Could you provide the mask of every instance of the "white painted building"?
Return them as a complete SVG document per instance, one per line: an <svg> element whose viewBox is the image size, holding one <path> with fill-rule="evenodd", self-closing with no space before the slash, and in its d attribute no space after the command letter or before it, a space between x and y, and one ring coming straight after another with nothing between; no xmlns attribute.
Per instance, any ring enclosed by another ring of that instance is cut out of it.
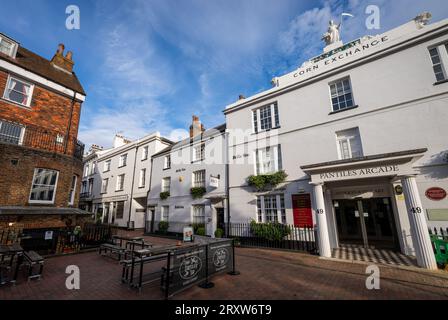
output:
<svg viewBox="0 0 448 320"><path fill-rule="evenodd" d="M190 137L166 148L152 157L151 187L148 198L148 221L147 232L156 231L160 221L168 221L170 232L182 232L184 226L190 225L204 225L206 234L213 237L217 228L223 229L226 218L226 210L227 206L226 199L226 141L225 124L212 129L205 130L197 117L193 116L193 122L190 128ZM194 198L191 192L191 188L202 188L205 193L201 196Z"/></svg>
<svg viewBox="0 0 448 320"><path fill-rule="evenodd" d="M96 213L97 219L101 219L105 223L114 224L121 227L144 228L146 216L146 202L150 184L151 156L173 143L162 136L157 132L134 141L129 140L120 135L115 136L112 148L105 150L95 146L84 159L84 170L81 188L81 205L87 210Z"/></svg>
<svg viewBox="0 0 448 320"><path fill-rule="evenodd" d="M408 255L415 255L420 266L428 268L436 268L427 228L448 226L448 128L448 20L428 24L427 15L422 15L406 24L377 36L368 36L346 44L332 42L323 54L306 62L294 72L273 79L273 88L229 105L224 111L229 139L229 190L231 222L247 222L253 219L260 222L276 221L299 225L316 224L318 229L320 254L329 258L332 249L344 244L354 244L396 250ZM288 176L285 182L268 191L258 192L247 184L247 178L251 175L272 173L284 169Z"/></svg>

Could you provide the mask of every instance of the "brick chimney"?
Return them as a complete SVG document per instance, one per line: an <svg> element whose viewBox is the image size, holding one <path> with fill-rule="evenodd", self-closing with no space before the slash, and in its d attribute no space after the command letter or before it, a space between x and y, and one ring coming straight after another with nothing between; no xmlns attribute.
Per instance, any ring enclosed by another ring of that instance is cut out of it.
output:
<svg viewBox="0 0 448 320"><path fill-rule="evenodd" d="M57 50L55 54L51 60L51 64L56 68L71 74L73 70L73 67L74 63L72 59L73 53L69 50L64 58L64 52L65 48L64 44L59 44Z"/></svg>
<svg viewBox="0 0 448 320"><path fill-rule="evenodd" d="M198 116L193 115L192 119L192 123L190 126L190 139L193 139L202 133L205 129L203 125L200 121Z"/></svg>

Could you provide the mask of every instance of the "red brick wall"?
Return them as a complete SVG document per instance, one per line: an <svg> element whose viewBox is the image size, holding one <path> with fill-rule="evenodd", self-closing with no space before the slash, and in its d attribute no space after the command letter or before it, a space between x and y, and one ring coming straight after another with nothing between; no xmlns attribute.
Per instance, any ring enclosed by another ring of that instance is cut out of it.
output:
<svg viewBox="0 0 448 320"><path fill-rule="evenodd" d="M57 170L59 171L55 201L51 207L68 207L68 197L73 174L78 175L74 206L72 207L78 207L79 193L82 176L83 165L81 161L69 156L13 145L0 144L0 206L45 206L41 204L28 204L34 171L35 168L45 168ZM11 161L15 159L19 160L15 166Z"/></svg>
<svg viewBox="0 0 448 320"><path fill-rule="evenodd" d="M17 122L26 125L31 125L39 127L65 135L69 126L71 109L72 102L70 98L59 94L41 87L35 84L30 108L21 107L4 99L0 99L0 118L14 122ZM77 138L80 117L81 103L75 102L73 109L69 138ZM3 97L7 82L8 76L7 72L0 70L0 97Z"/></svg>
<svg viewBox="0 0 448 320"><path fill-rule="evenodd" d="M82 225L87 222L93 222L92 217L69 215L33 215L23 216L10 215L6 216L0 216L0 230L5 229L11 228L18 229L29 229L52 228L62 228L67 226L66 220L71 220L71 226ZM10 228L9 223L14 223Z"/></svg>

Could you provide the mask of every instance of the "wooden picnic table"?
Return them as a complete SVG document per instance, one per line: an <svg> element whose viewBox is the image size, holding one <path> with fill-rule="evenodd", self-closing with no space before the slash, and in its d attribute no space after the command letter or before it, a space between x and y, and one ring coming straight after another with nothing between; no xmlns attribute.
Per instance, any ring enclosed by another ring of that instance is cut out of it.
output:
<svg viewBox="0 0 448 320"><path fill-rule="evenodd" d="M10 257L10 268L12 268L14 259L17 255L17 259L16 266L14 272L13 279L9 282L14 283L15 283L17 279L18 274L20 265L23 263L23 259L24 249L17 243L13 243L15 244L7 245L0 245L0 248L1 262L3 262L6 255Z"/></svg>

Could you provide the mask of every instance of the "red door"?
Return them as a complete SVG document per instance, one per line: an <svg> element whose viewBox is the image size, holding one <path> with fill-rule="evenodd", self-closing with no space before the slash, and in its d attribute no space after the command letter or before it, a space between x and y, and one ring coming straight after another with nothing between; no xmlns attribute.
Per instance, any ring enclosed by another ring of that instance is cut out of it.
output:
<svg viewBox="0 0 448 320"><path fill-rule="evenodd" d="M311 204L311 199L310 194L305 194L301 195L292 195L293 210L294 224L296 227L312 227L313 225L312 213Z"/></svg>

